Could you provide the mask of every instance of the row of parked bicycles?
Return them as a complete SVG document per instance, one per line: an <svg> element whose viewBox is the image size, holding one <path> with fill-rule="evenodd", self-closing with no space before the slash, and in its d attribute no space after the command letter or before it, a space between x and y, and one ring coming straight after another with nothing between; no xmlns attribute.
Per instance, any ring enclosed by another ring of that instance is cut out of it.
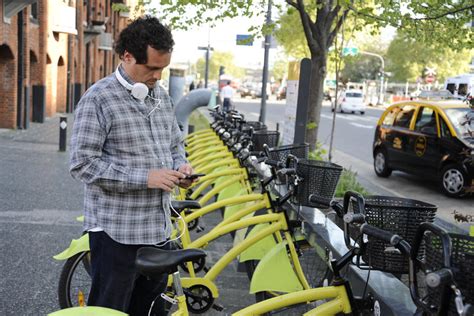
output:
<svg viewBox="0 0 474 316"><path fill-rule="evenodd" d="M474 237L449 233L432 223L436 213L436 206L424 202L394 197L372 196L363 197L357 192L346 192L342 201L333 198L343 168L333 163L308 159L309 146L305 144L278 146L279 131L268 131L266 126L258 122L246 121L242 115L234 111L225 113L213 110L210 128L189 134L186 138L186 152L195 172L204 175L190 188L177 191L171 206L176 212L172 214L175 227L172 238L176 250L167 251L152 247L142 247L136 259L137 269L146 276L153 278L163 273L169 273L168 291L159 297L167 302L173 315L203 314L212 308L221 312L223 308L219 303L220 290L215 281L235 259L244 264L250 281L249 292L255 294L257 302L233 314L235 315L312 315L365 314L374 312L374 299L366 293L361 297L354 295L347 277L349 264L364 269L389 272L406 279L418 315L474 315ZM84 234L54 259L65 261L60 277L58 291L60 310L50 315L125 315L102 307L85 307L90 287L90 257L88 235ZM318 251L308 240L304 230L305 222L299 211L303 206L336 211L348 252L335 259L326 251ZM220 237L229 234L233 237L233 246L215 262L207 262L204 248ZM212 228L202 226L202 221L211 213L220 215L223 219Z"/></svg>

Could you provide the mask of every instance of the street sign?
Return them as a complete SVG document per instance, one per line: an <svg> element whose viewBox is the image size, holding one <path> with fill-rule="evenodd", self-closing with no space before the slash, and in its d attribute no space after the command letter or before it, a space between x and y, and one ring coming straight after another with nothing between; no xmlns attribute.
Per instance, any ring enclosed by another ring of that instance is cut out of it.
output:
<svg viewBox="0 0 474 316"><path fill-rule="evenodd" d="M236 45L251 46L253 46L253 39L252 35L242 34L237 34L236 37Z"/></svg>
<svg viewBox="0 0 474 316"><path fill-rule="evenodd" d="M346 47L342 49L342 55L345 56L349 55L351 56L355 56L359 53L359 49L355 47Z"/></svg>

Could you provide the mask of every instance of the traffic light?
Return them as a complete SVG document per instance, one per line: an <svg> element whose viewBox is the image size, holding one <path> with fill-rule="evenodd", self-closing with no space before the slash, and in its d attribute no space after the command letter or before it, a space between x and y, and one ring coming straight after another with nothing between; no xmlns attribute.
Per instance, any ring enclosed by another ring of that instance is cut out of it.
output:
<svg viewBox="0 0 474 316"><path fill-rule="evenodd" d="M219 76L223 75L225 72L225 67L224 66L220 66L219 69Z"/></svg>

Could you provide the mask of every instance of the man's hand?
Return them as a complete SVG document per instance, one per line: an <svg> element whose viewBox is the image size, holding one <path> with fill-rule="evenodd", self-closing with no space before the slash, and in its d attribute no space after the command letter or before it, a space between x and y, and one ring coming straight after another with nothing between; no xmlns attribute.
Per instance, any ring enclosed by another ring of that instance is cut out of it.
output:
<svg viewBox="0 0 474 316"><path fill-rule="evenodd" d="M188 164L184 164L179 167L178 171L184 174L185 175L189 175L193 174L193 168ZM187 188L191 186L192 183L198 181L198 178L196 178L192 180L188 179L181 179L179 183L179 186L183 188Z"/></svg>
<svg viewBox="0 0 474 316"><path fill-rule="evenodd" d="M184 179L185 175L181 172L173 170L167 169L151 169L148 174L148 188L158 188L163 190L167 192L171 192L180 182L181 179Z"/></svg>

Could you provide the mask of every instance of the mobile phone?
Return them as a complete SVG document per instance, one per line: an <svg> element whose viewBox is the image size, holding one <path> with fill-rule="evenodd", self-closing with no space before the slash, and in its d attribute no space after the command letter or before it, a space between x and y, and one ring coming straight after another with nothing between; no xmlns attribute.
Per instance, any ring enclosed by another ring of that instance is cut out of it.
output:
<svg viewBox="0 0 474 316"><path fill-rule="evenodd" d="M205 174L201 173L197 173L189 175L188 175L184 178L187 179L193 180L193 179L205 176Z"/></svg>

